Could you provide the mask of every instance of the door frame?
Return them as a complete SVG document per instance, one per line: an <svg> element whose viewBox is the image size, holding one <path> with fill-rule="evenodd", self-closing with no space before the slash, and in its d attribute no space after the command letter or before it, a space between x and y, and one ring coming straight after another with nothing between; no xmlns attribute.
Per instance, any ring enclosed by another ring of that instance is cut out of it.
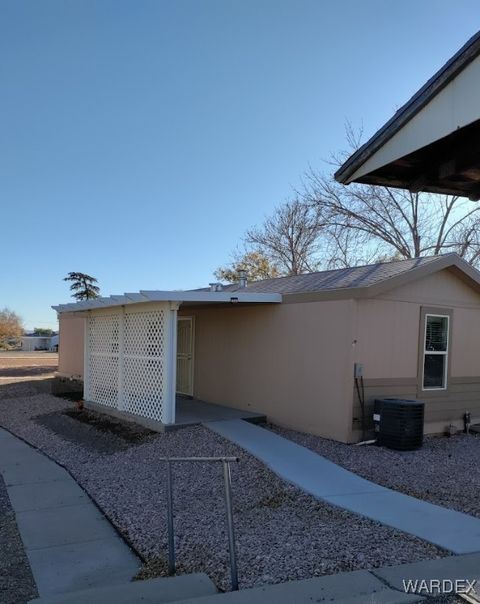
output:
<svg viewBox="0 0 480 604"><path fill-rule="evenodd" d="M192 315L177 315L177 330L178 328L178 323L183 320L187 320L191 322L191 351L190 374L190 392L181 392L176 389L176 393L193 398L194 386L194 378L195 356L195 317ZM178 346L177 348L177 360L178 358Z"/></svg>

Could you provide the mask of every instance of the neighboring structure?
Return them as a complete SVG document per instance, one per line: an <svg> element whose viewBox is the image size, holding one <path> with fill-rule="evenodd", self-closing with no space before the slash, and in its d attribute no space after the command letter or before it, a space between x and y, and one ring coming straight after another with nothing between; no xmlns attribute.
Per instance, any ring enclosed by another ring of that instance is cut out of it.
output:
<svg viewBox="0 0 480 604"><path fill-rule="evenodd" d="M476 201L480 199L480 34L479 31L364 145L345 162L334 176L338 181L345 184L353 182L404 188L414 192L424 191L464 196Z"/></svg>
<svg viewBox="0 0 480 604"><path fill-rule="evenodd" d="M27 334L21 337L21 349L28 352L33 351L51 351L51 344L52 336L38 336L31 334Z"/></svg>
<svg viewBox="0 0 480 604"><path fill-rule="evenodd" d="M59 344L59 337L57 333L50 338L50 351L54 352L58 352Z"/></svg>
<svg viewBox="0 0 480 604"><path fill-rule="evenodd" d="M353 371L364 375L367 420L371 426L373 398L391 396L418 398L426 402L426 432L440 432L451 423L461 427L464 412L471 411L473 421L480 419L480 273L454 254L258 281L243 287L236 285L186 292L144 292L57 306L60 321L59 374L65 379L73 378L85 380L85 399L101 406L168 423L175 422L175 391L210 402L266 414L275 423L348 443L361 439L361 412Z"/></svg>

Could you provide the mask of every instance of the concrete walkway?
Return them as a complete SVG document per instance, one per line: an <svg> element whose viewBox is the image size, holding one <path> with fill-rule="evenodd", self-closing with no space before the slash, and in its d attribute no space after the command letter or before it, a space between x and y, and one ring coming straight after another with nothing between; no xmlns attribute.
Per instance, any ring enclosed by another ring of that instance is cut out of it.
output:
<svg viewBox="0 0 480 604"><path fill-rule="evenodd" d="M139 560L74 480L63 468L5 430L0 429L0 470L5 481L8 493L40 596L63 593L93 587L129 582L140 566Z"/></svg>
<svg viewBox="0 0 480 604"><path fill-rule="evenodd" d="M424 596L450 596L457 591L461 591L473 584L473 592L468 589L472 601L480 596L480 554L470 554L377 569L346 572L303 580L243 590L193 599L180 600L177 604L308 604L315 602L335 604L411 604L415 602L429 602ZM406 584L410 581L411 592L406 594Z"/></svg>
<svg viewBox="0 0 480 604"><path fill-rule="evenodd" d="M174 601L181 604L310 604L317 602L336 604L410 604L429 601L422 596L443 596L467 590L473 603L475 594L480 594L480 554L469 554L390 567L341 573L308 579L241 590L236 592L218 593L205 575L187 575L132 583L121 588L86 590L63 597L44 598L31 601L40 604L90 604L95 601L104 604L160 604Z"/></svg>
<svg viewBox="0 0 480 604"><path fill-rule="evenodd" d="M239 420L232 421L211 422L204 424L212 430L248 451L267 465L276 474L314 496L329 503L416 536L456 554L465 554L480 551L480 519L417 499L383 487L364 479L307 449L256 425Z"/></svg>

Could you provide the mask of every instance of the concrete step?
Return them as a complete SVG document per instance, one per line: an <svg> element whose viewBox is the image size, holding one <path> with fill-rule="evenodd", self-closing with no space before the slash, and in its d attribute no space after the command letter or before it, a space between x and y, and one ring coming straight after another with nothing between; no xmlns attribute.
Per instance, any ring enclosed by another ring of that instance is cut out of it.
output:
<svg viewBox="0 0 480 604"><path fill-rule="evenodd" d="M208 576L203 573L164 578L159 578L141 581L134 581L129 583L60 594L56 596L49 596L31 600L29 604L93 604L97 603L106 604L162 604L182 600L210 596L217 594L217 589Z"/></svg>
<svg viewBox="0 0 480 604"><path fill-rule="evenodd" d="M384 583L367 571L353 571L309 579L259 587L197 598L188 598L177 602L177 604L309 604L317 602L335 604L411 604L423 601L423 598L416 595L410 595L388 587Z"/></svg>

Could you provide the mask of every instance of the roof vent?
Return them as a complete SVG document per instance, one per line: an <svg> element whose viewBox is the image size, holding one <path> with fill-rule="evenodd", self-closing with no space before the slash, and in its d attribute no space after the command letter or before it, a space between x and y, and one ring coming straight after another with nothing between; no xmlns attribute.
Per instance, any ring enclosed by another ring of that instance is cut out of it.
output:
<svg viewBox="0 0 480 604"><path fill-rule="evenodd" d="M222 283L214 282L213 283L209 283L211 293L212 292L218 292L222 291L223 287Z"/></svg>
<svg viewBox="0 0 480 604"><path fill-rule="evenodd" d="M238 271L239 277L239 284L240 288L246 288L247 286L247 281L246 270L242 269Z"/></svg>

